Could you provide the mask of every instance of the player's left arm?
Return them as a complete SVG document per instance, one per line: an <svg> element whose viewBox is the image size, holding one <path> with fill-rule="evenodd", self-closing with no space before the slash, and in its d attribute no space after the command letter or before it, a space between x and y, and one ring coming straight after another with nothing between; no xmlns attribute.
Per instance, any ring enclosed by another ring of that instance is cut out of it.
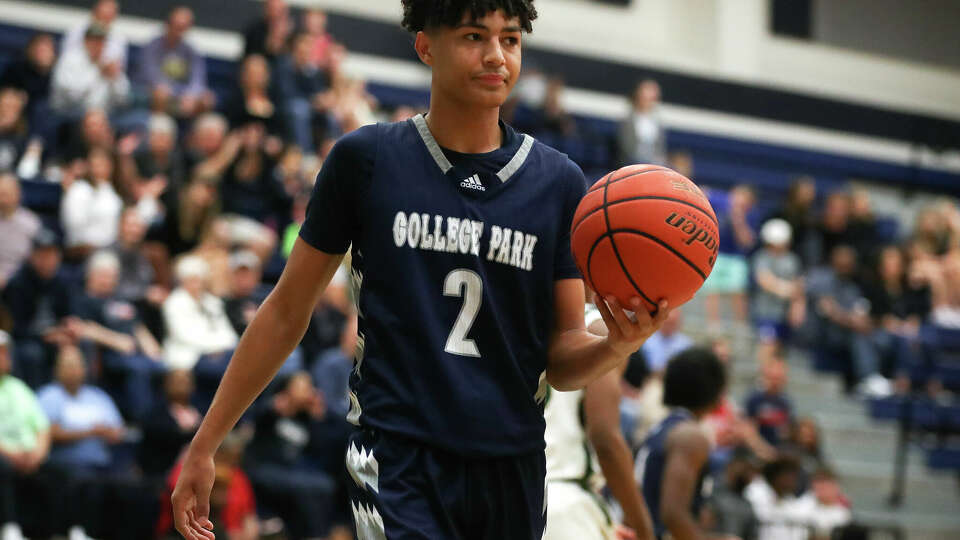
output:
<svg viewBox="0 0 960 540"><path fill-rule="evenodd" d="M597 299L596 304L608 329L607 337L600 337L587 332L584 320L584 285L581 279L561 279L554 282L554 328L550 339L546 374L548 382L559 391L578 390L625 361L631 353L639 349L646 339L660 328L670 313L666 301L661 302L656 316L652 316L641 306L641 298L632 298L635 315L629 316L615 298Z"/></svg>
<svg viewBox="0 0 960 540"><path fill-rule="evenodd" d="M621 394L620 385L621 370L613 369L587 385L584 394L584 409L587 436L596 452L598 461L610 491L620 504L624 514L624 524L632 529L639 540L651 540L655 538L650 515L643 497L635 481L633 472L634 464L631 452L621 431L619 406ZM602 321L597 321L591 327L596 326L605 334Z"/></svg>

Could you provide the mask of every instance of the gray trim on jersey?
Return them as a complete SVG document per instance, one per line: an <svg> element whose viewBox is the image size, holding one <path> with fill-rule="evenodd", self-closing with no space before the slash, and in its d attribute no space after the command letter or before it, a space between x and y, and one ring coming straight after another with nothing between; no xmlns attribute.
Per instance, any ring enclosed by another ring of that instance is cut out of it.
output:
<svg viewBox="0 0 960 540"><path fill-rule="evenodd" d="M423 114L417 114L412 119L424 143L435 162L444 174L452 168L451 164L430 131ZM522 143L517 151L511 159L496 175L504 183L517 172L524 163L527 158L535 140L532 136L524 134Z"/></svg>
<svg viewBox="0 0 960 540"><path fill-rule="evenodd" d="M529 135L523 134L524 139L519 149L513 157L497 174L502 182L506 182L523 164L527 158L534 142L534 138Z"/></svg>
<svg viewBox="0 0 960 540"><path fill-rule="evenodd" d="M443 153L439 145L430 131L422 114L416 114L412 119L419 133L429 152L440 169L445 174L453 167Z"/></svg>

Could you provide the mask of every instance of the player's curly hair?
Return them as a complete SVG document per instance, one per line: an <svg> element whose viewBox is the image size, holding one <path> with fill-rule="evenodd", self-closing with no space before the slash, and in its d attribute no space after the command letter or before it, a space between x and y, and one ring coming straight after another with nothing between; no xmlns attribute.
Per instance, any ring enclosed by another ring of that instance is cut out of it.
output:
<svg viewBox="0 0 960 540"><path fill-rule="evenodd" d="M692 347L675 355L667 364L663 382L663 404L672 407L683 407L693 412L699 411L716 403L726 385L726 375L724 366L711 350L701 347Z"/></svg>
<svg viewBox="0 0 960 540"><path fill-rule="evenodd" d="M528 33L532 31L532 21L536 19L538 13L533 5L534 0L401 0L403 11L402 26L407 30L412 33L439 26L446 26L453 27L460 23L464 14L469 12L473 19L479 19L491 12L502 9L508 18L519 17L521 28Z"/></svg>

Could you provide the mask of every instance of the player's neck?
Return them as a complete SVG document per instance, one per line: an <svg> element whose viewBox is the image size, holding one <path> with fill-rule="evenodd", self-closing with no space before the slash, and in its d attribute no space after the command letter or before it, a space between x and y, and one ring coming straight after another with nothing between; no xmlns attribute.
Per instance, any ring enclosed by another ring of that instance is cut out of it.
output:
<svg viewBox="0 0 960 540"><path fill-rule="evenodd" d="M502 134L499 125L499 108L470 109L464 108L459 104L432 99L426 121L431 133L441 147L461 153L485 153L498 149L502 143Z"/></svg>

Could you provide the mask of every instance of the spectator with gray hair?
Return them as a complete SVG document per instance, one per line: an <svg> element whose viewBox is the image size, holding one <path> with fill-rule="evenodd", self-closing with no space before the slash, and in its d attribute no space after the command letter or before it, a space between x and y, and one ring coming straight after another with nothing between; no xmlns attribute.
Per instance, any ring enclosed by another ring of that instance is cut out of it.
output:
<svg viewBox="0 0 960 540"><path fill-rule="evenodd" d="M160 346L141 320L138 310L134 304L117 296L116 289L120 272L120 261L114 253L109 251L98 251L89 258L86 265L86 290L74 300L74 317L68 319L68 325L76 336L100 354L106 377L105 385L130 419L142 420L152 406L152 378L163 370Z"/></svg>
<svg viewBox="0 0 960 540"><path fill-rule="evenodd" d="M176 205L178 193L187 180L187 173L185 164L177 143L178 132L177 125L173 118L163 112L150 115L147 125L147 141L140 150L136 148L137 139L131 144L118 147L118 178L125 199L132 204L137 204L143 219L149 224L160 223L169 210Z"/></svg>
<svg viewBox="0 0 960 540"><path fill-rule="evenodd" d="M168 335L164 343L164 358L167 365L172 368L193 369L203 355L229 358L229 352L237 344L238 338L227 317L222 300L209 292L210 267L201 257L187 255L176 262L175 273L179 285L164 302L163 313Z"/></svg>

